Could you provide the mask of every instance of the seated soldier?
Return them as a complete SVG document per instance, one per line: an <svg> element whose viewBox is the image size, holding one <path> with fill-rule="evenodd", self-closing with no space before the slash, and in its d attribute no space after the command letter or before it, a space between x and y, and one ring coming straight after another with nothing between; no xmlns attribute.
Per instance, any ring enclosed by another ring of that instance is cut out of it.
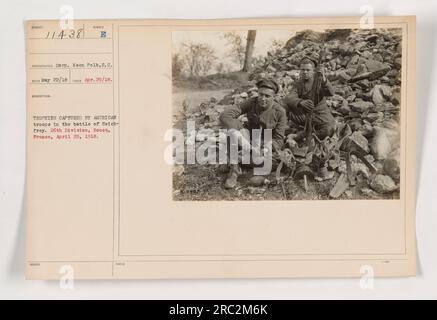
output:
<svg viewBox="0 0 437 320"><path fill-rule="evenodd" d="M307 116L312 112L312 124L314 132L321 141L326 137L331 137L334 133L336 129L336 122L329 108L326 103L326 96L332 96L334 93L331 83L327 80L322 68L316 70L321 73L322 79L320 90L319 92L313 92L317 89L313 87L316 63L308 58L304 58L300 64L300 79L294 83L291 91L283 100L283 106L286 110L290 125L293 128L305 127ZM314 97L318 97L319 101L315 106L314 102Z"/></svg>
<svg viewBox="0 0 437 320"><path fill-rule="evenodd" d="M229 108L221 113L220 118L221 125L227 129L236 129L231 131L231 134L238 135L234 139L242 145L249 145L252 143L237 130L243 129L243 124L238 118L241 114L246 114L248 120L247 127L251 133L253 129L261 129L262 133L266 129L272 129L272 140L269 146L263 146L270 148L273 154L273 158L278 159L277 152L282 148L285 136L285 130L287 127L287 121L285 111L281 105L273 100L279 89L278 84L272 80L265 79L260 81L256 84L258 88L258 96L249 99L236 106ZM224 186L229 189L236 186L238 176L242 173L239 164L234 164L230 163L230 170Z"/></svg>

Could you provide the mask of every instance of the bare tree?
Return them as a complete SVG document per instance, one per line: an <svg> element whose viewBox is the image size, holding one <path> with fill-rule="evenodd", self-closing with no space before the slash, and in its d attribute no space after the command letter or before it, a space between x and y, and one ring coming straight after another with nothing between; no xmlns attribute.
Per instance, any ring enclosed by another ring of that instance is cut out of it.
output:
<svg viewBox="0 0 437 320"><path fill-rule="evenodd" d="M275 53L284 48L286 41L285 40L277 39L273 38L270 43L270 45L268 51Z"/></svg>
<svg viewBox="0 0 437 320"><path fill-rule="evenodd" d="M221 62L217 64L216 68L216 72L219 73L223 73L224 69L225 71L225 66L223 62Z"/></svg>
<svg viewBox="0 0 437 320"><path fill-rule="evenodd" d="M243 68L245 58L246 44L245 46L246 41L245 37L235 32L227 32L224 34L224 38L230 46L231 48L228 53L228 56L230 56L234 62L238 64L240 69Z"/></svg>
<svg viewBox="0 0 437 320"><path fill-rule="evenodd" d="M177 78L181 76L183 69L183 60L180 53L176 53L172 55L172 74L173 78Z"/></svg>
<svg viewBox="0 0 437 320"><path fill-rule="evenodd" d="M204 43L194 43L190 42L188 43L183 43L183 52L184 60L190 76L195 76L206 75L211 70L214 63L217 59L215 54L215 50L209 45Z"/></svg>
<svg viewBox="0 0 437 320"><path fill-rule="evenodd" d="M256 30L249 30L247 36L247 41L245 53L244 65L242 70L246 72L250 71L252 64L252 59L254 47L254 45L256 37Z"/></svg>

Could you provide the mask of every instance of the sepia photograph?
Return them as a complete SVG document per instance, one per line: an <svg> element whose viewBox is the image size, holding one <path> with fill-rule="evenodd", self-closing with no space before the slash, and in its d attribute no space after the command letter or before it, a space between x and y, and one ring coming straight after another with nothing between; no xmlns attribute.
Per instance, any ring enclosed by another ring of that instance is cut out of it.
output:
<svg viewBox="0 0 437 320"><path fill-rule="evenodd" d="M172 31L173 164L173 201L239 200L308 200L399 199L401 139L400 123L402 74L402 29L354 29L196 31Z"/></svg>
<svg viewBox="0 0 437 320"><path fill-rule="evenodd" d="M30 20L25 22L25 89L22 93L26 101L25 136L26 167L22 215L25 220L21 278L32 281L59 281L64 287L76 280L173 280L214 282L298 279L352 279L355 287L383 277L414 277L421 274L416 228L417 189L416 160L424 136L416 136L417 117L430 117L420 109L423 89L433 88L426 75L416 74L416 16L359 16L280 18L174 19L79 19L67 34L56 20ZM432 170L426 169L421 177L431 177ZM182 314L181 308L167 314Z"/></svg>

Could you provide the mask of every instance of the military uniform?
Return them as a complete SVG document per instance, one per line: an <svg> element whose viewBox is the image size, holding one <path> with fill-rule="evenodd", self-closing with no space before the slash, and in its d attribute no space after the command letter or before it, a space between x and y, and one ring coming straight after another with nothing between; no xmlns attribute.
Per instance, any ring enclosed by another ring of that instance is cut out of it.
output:
<svg viewBox="0 0 437 320"><path fill-rule="evenodd" d="M237 119L240 115L246 114L248 120L247 127L248 130L257 129L272 129L272 140L273 150L280 150L283 146L285 135L285 131L287 128L287 120L284 108L276 102L273 102L271 106L266 110L259 106L256 97L247 100L240 104L241 105L231 107L221 113L220 117L220 121L223 127L227 129L235 129L239 130L243 128L242 122Z"/></svg>
<svg viewBox="0 0 437 320"><path fill-rule="evenodd" d="M313 91L313 81L307 81L299 80L294 83L291 91L283 100L282 104L286 111L292 126L305 126L308 111L305 110L300 104L300 102L307 99L311 100L315 95ZM336 129L336 122L326 102L326 97L334 95L334 90L330 82L327 79L322 85L319 94L320 101L314 108L312 121L313 127L319 139L323 139L328 136L332 136Z"/></svg>
<svg viewBox="0 0 437 320"><path fill-rule="evenodd" d="M245 114L248 120L246 127L252 135L251 129L261 129L262 141L266 129L270 129L272 134L271 146L272 150L271 169L276 168L280 161L277 151L281 150L284 142L285 134L287 127L287 122L286 113L282 106L271 99L269 108L265 103L267 98L272 99L273 95L278 93L279 87L275 81L268 79L263 79L256 84L259 89L264 88L264 92L258 91L262 96L251 98L238 105L229 108L222 112L220 116L220 122L223 127L229 130L234 129L239 130L244 128L243 123L237 119L242 115ZM236 186L238 176L242 173L239 164L230 164L229 171L225 184L225 188L230 189ZM228 154L230 154L230 139L228 136ZM253 157L254 155L252 151L252 164L254 164ZM261 104L265 104L264 108Z"/></svg>

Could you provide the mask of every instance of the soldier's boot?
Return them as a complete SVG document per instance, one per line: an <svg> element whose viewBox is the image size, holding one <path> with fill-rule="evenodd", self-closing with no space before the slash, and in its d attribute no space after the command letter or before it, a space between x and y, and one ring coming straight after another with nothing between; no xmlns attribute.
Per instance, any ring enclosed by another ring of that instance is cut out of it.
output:
<svg viewBox="0 0 437 320"><path fill-rule="evenodd" d="M225 188L228 189L234 189L237 183L238 176L242 174L242 172L240 166L237 164L232 164L231 163L230 168L227 178L225 182Z"/></svg>
<svg viewBox="0 0 437 320"><path fill-rule="evenodd" d="M323 181L333 179L335 174L334 171L328 171L327 167L323 166L318 170L317 175L315 178L315 180L320 182Z"/></svg>

